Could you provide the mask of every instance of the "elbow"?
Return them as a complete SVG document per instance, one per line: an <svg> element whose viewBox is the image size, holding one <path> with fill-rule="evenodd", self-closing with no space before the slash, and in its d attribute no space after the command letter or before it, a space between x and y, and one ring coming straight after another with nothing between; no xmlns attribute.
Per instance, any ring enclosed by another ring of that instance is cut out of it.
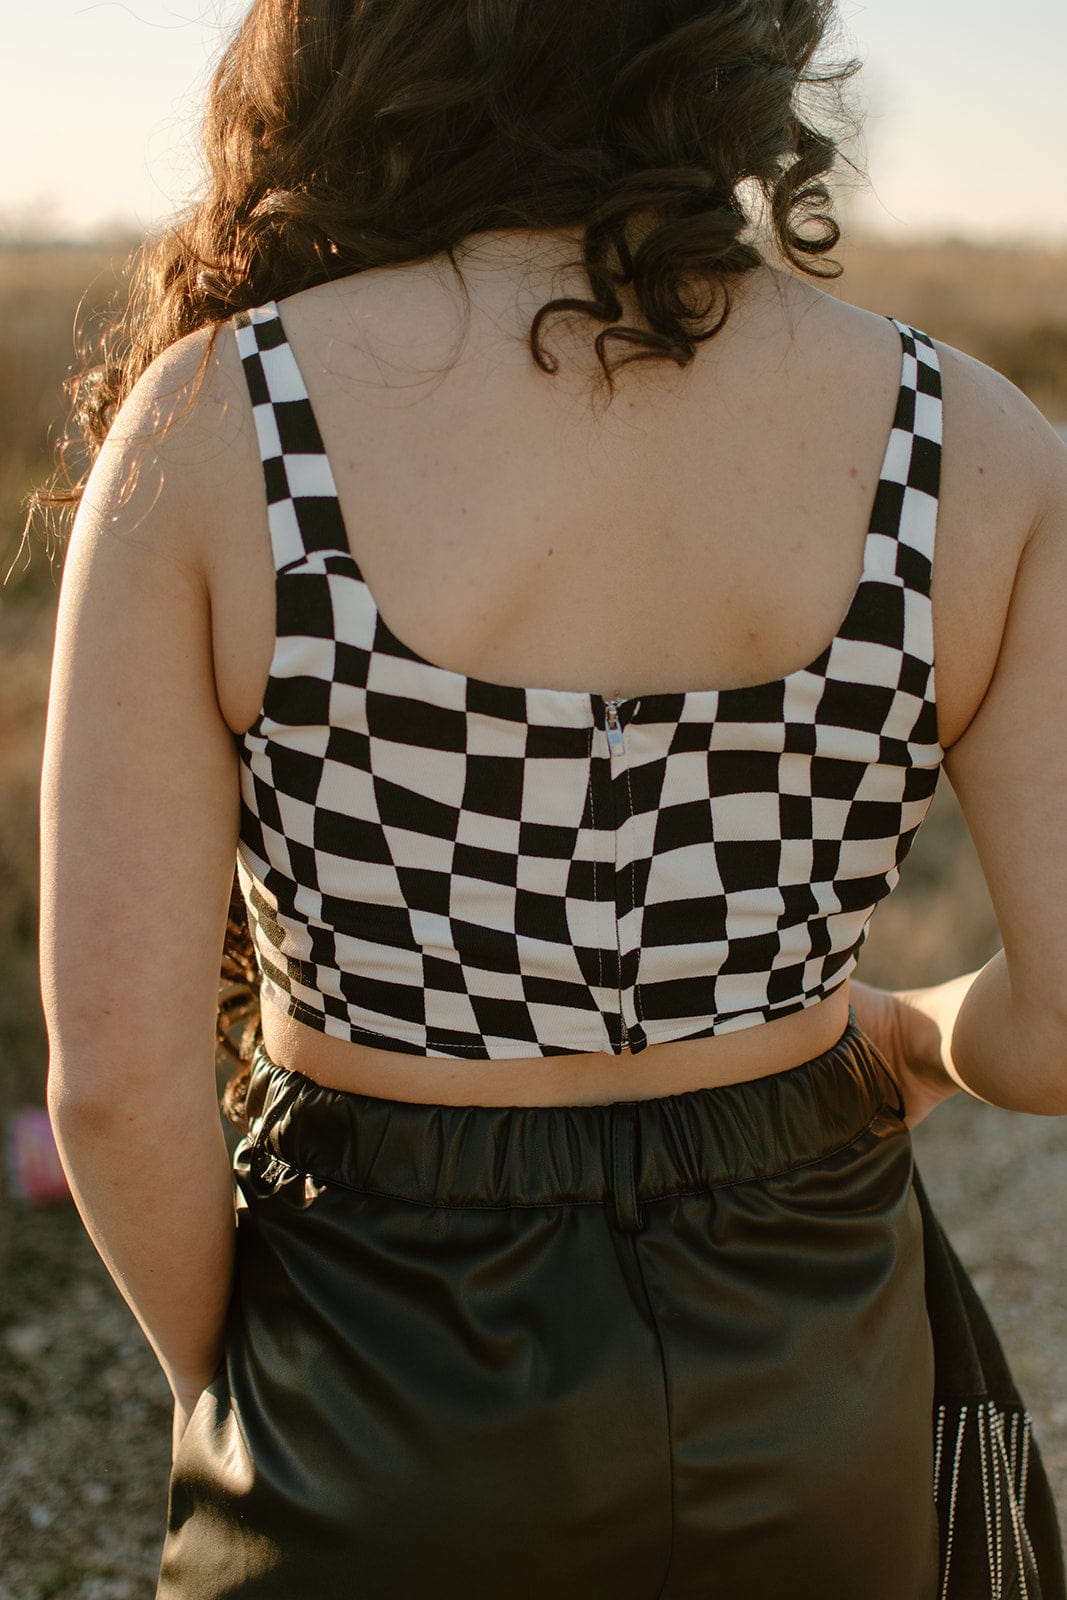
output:
<svg viewBox="0 0 1067 1600"><path fill-rule="evenodd" d="M1067 1015L1045 1011L1040 1015L1032 1013L1024 1019L1017 1019L1013 1030L1016 1044L1014 1081L1019 1091L1009 1108L1041 1116L1067 1116Z"/></svg>
<svg viewBox="0 0 1067 1600"><path fill-rule="evenodd" d="M46 1087L46 1106L53 1129L67 1136L91 1136L112 1126L123 1108L115 1093L102 1085L87 1081L85 1077L66 1071L53 1061L49 1066Z"/></svg>

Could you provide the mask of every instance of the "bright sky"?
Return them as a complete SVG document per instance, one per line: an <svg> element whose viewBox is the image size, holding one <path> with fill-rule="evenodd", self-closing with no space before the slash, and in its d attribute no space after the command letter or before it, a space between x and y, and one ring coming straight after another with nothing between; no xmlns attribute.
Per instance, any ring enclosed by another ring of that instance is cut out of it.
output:
<svg viewBox="0 0 1067 1600"><path fill-rule="evenodd" d="M839 0L844 52L858 54L866 66L854 85L866 110L866 157L872 189L849 200L845 219L902 240L939 231L988 238L1067 239L1067 182L1063 162L1062 72L1067 52L1067 6L1057 0L850 0ZM190 197L198 181L197 123L210 69L228 32L246 9L247 0L31 0L7 12L0 78L0 146L7 155L0 187L0 231L85 235L116 221L149 228Z"/></svg>

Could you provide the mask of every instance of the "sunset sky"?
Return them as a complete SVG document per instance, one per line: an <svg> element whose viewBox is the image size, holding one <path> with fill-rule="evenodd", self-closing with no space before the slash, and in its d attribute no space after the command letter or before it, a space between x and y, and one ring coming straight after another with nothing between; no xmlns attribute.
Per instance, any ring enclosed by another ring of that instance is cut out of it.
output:
<svg viewBox="0 0 1067 1600"><path fill-rule="evenodd" d="M1067 6L1054 0L867 0L840 0L840 53L859 55L866 65L855 86L866 113L866 155L871 188L846 200L845 220L902 241L922 233L1067 241L1067 181L1063 166L1062 73L1067 51ZM81 237L120 221L149 228L191 196L197 181L197 121L212 62L246 5L242 0L32 0L4 18L4 62L0 69L0 142L7 155L0 193L0 231Z"/></svg>

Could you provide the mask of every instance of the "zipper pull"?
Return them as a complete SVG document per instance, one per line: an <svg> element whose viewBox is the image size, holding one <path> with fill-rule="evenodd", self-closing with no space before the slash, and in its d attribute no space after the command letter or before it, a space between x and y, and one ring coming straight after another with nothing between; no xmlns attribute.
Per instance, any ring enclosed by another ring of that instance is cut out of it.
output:
<svg viewBox="0 0 1067 1600"><path fill-rule="evenodd" d="M605 724L609 745L609 755L624 754L623 730L618 721L618 707L621 702L615 698L606 702L605 709Z"/></svg>

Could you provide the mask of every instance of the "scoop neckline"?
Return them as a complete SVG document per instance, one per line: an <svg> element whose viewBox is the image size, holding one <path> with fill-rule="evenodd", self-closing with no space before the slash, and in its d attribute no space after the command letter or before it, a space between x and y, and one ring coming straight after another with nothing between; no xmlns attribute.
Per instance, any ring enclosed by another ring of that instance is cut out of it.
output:
<svg viewBox="0 0 1067 1600"><path fill-rule="evenodd" d="M397 656L435 674L495 695L520 695L562 700L571 703L591 703L598 709L610 704L622 709L628 707L636 709L645 704L662 705L667 702L717 701L726 697L765 693L806 675L816 674L846 625L869 577L866 549L864 566L843 618L833 637L811 662L777 678L749 685L644 692L628 697L604 696L598 691L509 683L486 679L442 666L421 655L397 635L384 616L370 587L351 551L337 550L315 554L338 555L351 566L355 578L364 586L373 610L375 624L397 648Z"/></svg>
<svg viewBox="0 0 1067 1600"><path fill-rule="evenodd" d="M509 683L484 678L439 665L417 651L395 632L384 615L354 553L351 536L311 397L288 335L277 301L271 298L256 309L276 320L299 384L299 398L306 404L324 466L324 477L346 544L335 549L305 550L300 557L276 569L276 579L283 572L291 572L315 557L337 555L344 559L367 594L374 616L374 623L397 648L398 656L438 676L487 692L488 696L520 695L592 706L598 710L610 704L617 707L625 720L646 704L661 706L668 702L716 703L725 698L766 694L806 676L817 675L848 623L870 578L872 541L880 534L874 525L880 490L889 466L896 429L895 410L873 495L869 523L864 542L862 569L835 633L811 661L781 676L749 685L652 691L624 697L604 696L598 691ZM901 375L897 393L897 406L905 388L908 353L906 335L915 336L916 330L888 315L901 340Z"/></svg>

